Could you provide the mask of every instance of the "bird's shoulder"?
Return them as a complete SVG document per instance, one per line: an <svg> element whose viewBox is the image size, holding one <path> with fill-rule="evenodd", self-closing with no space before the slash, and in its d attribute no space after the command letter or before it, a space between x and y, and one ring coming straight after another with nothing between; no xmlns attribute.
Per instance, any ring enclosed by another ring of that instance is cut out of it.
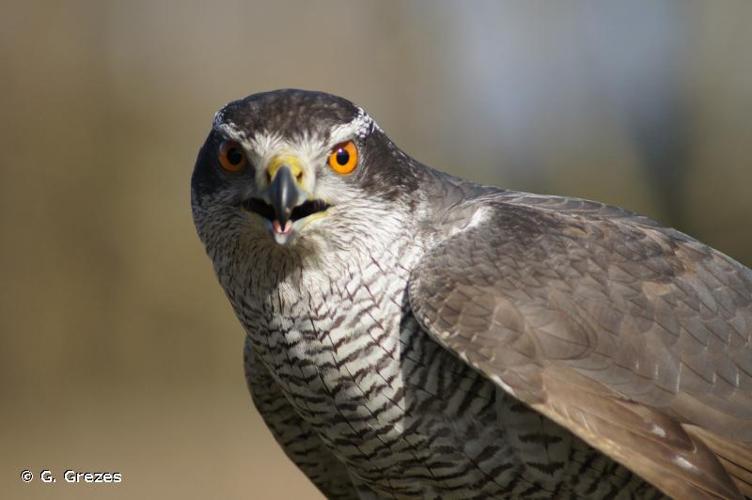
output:
<svg viewBox="0 0 752 500"><path fill-rule="evenodd" d="M471 335L475 341L487 334L490 340L502 341L504 327L534 341L529 347L531 360L538 363L550 358L566 361L587 372L591 360L605 358L612 367L605 372L627 371L659 385L669 393L639 394L640 399L659 405L667 405L679 391L688 391L705 398L719 391L746 394L733 413L752 413L752 407L741 405L752 401L752 271L737 261L687 235L625 209L581 199L500 191L484 193L455 207L444 219L443 234L415 267L409 284L411 302L420 317L438 320L453 311L461 313L451 330ZM490 308L499 322L472 326L461 321L472 316L470 308L480 317L489 317L483 311ZM640 390L627 384L619 390L630 397L636 397ZM752 440L752 423L747 437Z"/></svg>
<svg viewBox="0 0 752 500"><path fill-rule="evenodd" d="M728 479L714 456L734 439L752 443L752 270L691 237L627 210L581 199L510 192L480 191L446 211L434 244L414 269L409 284L409 300L419 322L435 339L506 390L669 492L689 494L691 490L673 489L676 480L730 496ZM746 444L729 455L737 462L752 469L752 448ZM694 434L710 433L703 446ZM629 458L642 451L646 457L636 462Z"/></svg>

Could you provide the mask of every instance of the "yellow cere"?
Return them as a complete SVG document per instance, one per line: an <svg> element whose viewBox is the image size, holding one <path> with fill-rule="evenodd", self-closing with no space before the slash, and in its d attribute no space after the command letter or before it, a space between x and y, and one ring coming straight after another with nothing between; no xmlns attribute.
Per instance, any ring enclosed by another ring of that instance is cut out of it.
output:
<svg viewBox="0 0 752 500"><path fill-rule="evenodd" d="M273 179L280 167L284 165L290 168L292 175L296 180L300 180L303 170L301 166L300 161L297 156L291 155L277 155L271 159L266 168L269 180Z"/></svg>

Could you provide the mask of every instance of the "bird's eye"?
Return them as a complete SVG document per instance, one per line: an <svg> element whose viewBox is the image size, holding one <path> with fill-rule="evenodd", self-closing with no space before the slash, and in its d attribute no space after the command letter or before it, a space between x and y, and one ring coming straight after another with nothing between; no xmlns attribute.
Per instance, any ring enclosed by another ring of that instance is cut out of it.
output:
<svg viewBox="0 0 752 500"><path fill-rule="evenodd" d="M334 147L328 157L328 164L334 171L340 174L349 174L355 170L358 162L358 152L356 146L352 141L347 141L349 142L339 144Z"/></svg>
<svg viewBox="0 0 752 500"><path fill-rule="evenodd" d="M222 142L219 149L219 161L222 168L226 171L234 173L239 172L245 168L247 164L247 159L244 151L241 145L235 141L227 140Z"/></svg>

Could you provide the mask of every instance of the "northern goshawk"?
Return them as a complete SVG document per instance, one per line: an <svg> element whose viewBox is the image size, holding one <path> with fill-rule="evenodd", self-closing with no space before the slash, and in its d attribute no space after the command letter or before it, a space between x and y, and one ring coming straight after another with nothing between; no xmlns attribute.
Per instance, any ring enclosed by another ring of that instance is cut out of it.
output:
<svg viewBox="0 0 752 500"><path fill-rule="evenodd" d="M660 498L739 498L752 492L752 270L686 235L623 209L580 199L522 193L472 183L426 167L402 152L363 110L345 99L318 92L282 90L253 95L222 107L199 154L192 180L192 208L196 228L235 312L246 332L245 370L253 401L290 459L330 498Z"/></svg>

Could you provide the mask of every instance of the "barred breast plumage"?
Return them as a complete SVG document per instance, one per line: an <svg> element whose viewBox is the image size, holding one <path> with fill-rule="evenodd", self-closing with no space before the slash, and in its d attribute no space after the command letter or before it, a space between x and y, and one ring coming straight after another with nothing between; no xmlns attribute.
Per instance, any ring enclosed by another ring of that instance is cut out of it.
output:
<svg viewBox="0 0 752 500"><path fill-rule="evenodd" d="M360 490L382 497L414 498L487 498L491 497L544 498L598 497L603 498L660 498L660 493L559 426L526 407L434 342L419 326L410 309L407 294L408 270L420 254L419 247L380 248L355 257L348 251L348 262L335 274L307 277L304 270L290 283L286 295L270 296L250 286L247 296L231 301L248 334L246 353L246 368L250 389L261 412L286 450L294 445L299 451L288 451L296 462L321 462L306 455L310 449L331 451L330 464L342 463ZM310 474L314 481L326 482L332 465ZM304 421L308 439L301 440L300 427ZM341 491L342 498L352 497L352 491Z"/></svg>
<svg viewBox="0 0 752 500"><path fill-rule="evenodd" d="M254 402L285 452L327 497L335 498L659 498L665 496L739 498L752 460L746 443L752 433L750 333L752 329L752 271L692 239L623 210L583 200L530 195L475 185L437 172L410 159L396 147L361 109L335 96L299 91L281 91L249 97L223 107L199 156L193 180L193 217L221 284L247 334L244 368ZM733 443L722 426L735 425L743 444ZM718 375L686 374L703 366Z"/></svg>

